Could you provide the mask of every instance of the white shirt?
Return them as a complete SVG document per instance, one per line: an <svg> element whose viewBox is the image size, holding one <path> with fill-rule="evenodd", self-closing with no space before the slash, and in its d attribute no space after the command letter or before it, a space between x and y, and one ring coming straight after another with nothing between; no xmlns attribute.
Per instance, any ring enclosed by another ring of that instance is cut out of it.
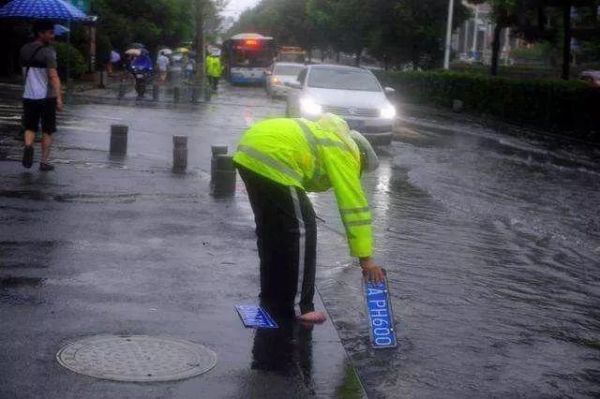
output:
<svg viewBox="0 0 600 399"><path fill-rule="evenodd" d="M40 48L41 43L33 42L22 47L20 55L23 66L23 74L27 74L25 77L25 86L23 96L26 99L38 100L56 96L49 84L48 69L57 67L56 56L55 50L49 46L44 46ZM27 64L33 62L35 66L31 66L27 69ZM35 54L33 60L30 56Z"/></svg>
<svg viewBox="0 0 600 399"><path fill-rule="evenodd" d="M167 68L169 64L169 58L167 57L163 54L162 54L158 57L157 61L158 67L161 72L163 72L167 71Z"/></svg>

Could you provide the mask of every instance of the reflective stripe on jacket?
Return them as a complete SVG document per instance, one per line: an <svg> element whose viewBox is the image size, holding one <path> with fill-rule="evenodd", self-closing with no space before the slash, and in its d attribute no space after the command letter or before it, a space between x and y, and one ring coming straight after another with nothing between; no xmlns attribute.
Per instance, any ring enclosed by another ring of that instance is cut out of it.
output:
<svg viewBox="0 0 600 399"><path fill-rule="evenodd" d="M371 213L360 180L360 158L357 147L350 147L333 132L323 130L315 123L302 119L278 118L257 123L243 134L234 158L235 162L282 185L295 186L310 192L325 191L333 187L340 214L345 227L351 255L357 257L371 256L373 252L372 223Z"/></svg>
<svg viewBox="0 0 600 399"><path fill-rule="evenodd" d="M220 58L215 56L208 56L206 59L206 72L208 76L213 77L221 77L222 73L222 66L220 60Z"/></svg>

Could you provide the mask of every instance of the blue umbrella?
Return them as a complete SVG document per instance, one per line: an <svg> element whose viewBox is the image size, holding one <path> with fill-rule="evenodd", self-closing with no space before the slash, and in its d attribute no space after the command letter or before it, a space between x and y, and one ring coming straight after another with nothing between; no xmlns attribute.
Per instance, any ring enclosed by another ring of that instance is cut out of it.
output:
<svg viewBox="0 0 600 399"><path fill-rule="evenodd" d="M45 19L71 21L80 20L86 20L87 16L77 8L68 2L61 0L13 0L0 9L0 18L16 18L39 19Z"/></svg>
<svg viewBox="0 0 600 399"><path fill-rule="evenodd" d="M85 13L66 1L60 0L13 0L0 8L0 18L13 18L38 20L43 19L67 21L69 26L66 31L67 35L67 42L70 43L70 25L71 21L84 21L88 19ZM67 94L69 90L70 58L70 52L67 52Z"/></svg>

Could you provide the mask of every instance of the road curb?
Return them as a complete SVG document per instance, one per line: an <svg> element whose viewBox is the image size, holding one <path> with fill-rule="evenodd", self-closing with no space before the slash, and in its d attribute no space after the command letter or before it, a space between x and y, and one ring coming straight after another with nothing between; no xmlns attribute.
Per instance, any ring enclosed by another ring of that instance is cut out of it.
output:
<svg viewBox="0 0 600 399"><path fill-rule="evenodd" d="M442 134L455 134L464 132L461 129L444 126L441 126L437 124L430 123L403 118L399 118L395 127L394 128L394 137L397 138L398 134L401 129L406 128L414 130L420 132L424 130L427 131Z"/></svg>

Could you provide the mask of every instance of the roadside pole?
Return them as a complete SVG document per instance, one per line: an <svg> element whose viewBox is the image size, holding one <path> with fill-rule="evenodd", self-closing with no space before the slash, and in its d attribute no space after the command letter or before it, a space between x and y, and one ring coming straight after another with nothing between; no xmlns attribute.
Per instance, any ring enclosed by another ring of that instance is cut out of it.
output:
<svg viewBox="0 0 600 399"><path fill-rule="evenodd" d="M452 34L454 0L449 0L448 16L447 23L446 41L444 57L444 63L443 67L446 71L449 69L450 55L451 50Z"/></svg>
<svg viewBox="0 0 600 399"><path fill-rule="evenodd" d="M201 35L202 39L202 89L204 92L204 99L206 100L208 96L206 93L208 92L207 85L208 84L207 80L206 69L207 71L206 64L206 48L207 48L205 40L204 17L203 15L203 22ZM204 15L204 11L203 9L203 13Z"/></svg>
<svg viewBox="0 0 600 399"><path fill-rule="evenodd" d="M66 75L65 96L64 101L67 105L71 103L71 95L72 91L71 85L70 72L71 40L71 22L72 21L68 20L67 29L68 29L67 34L67 43L66 50L67 54L66 67Z"/></svg>

